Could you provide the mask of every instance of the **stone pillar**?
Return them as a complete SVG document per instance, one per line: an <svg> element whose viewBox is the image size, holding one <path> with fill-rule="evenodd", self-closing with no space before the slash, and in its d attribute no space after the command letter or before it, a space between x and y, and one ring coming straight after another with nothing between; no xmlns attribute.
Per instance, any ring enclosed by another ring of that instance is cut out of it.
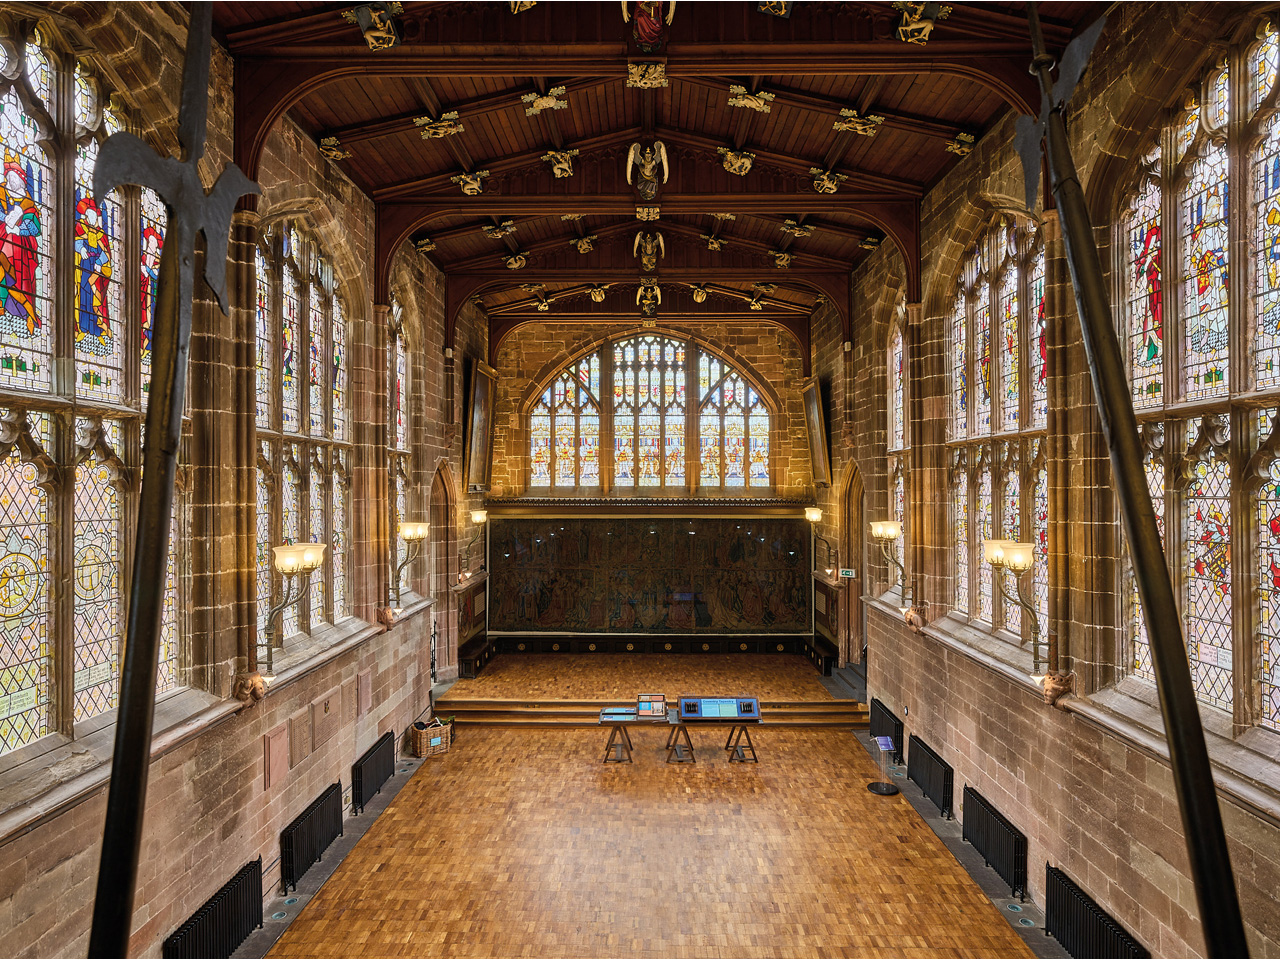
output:
<svg viewBox="0 0 1280 960"><path fill-rule="evenodd" d="M908 512L910 532L908 569L915 607L927 623L951 607L953 586L948 517L951 497L948 479L948 451L946 445L950 411L948 387L949 362L946 350L945 317L925 318L922 303L910 303L906 305L907 317L905 342L908 362L906 413L909 449L909 487Z"/></svg>
<svg viewBox="0 0 1280 960"><path fill-rule="evenodd" d="M353 435L354 445L351 464L352 554L350 563L353 614L369 622L378 622L378 611L389 603L390 590L391 534L389 523L388 428L387 420L388 370L387 358L389 305L375 304L370 322L353 324L350 349Z"/></svg>

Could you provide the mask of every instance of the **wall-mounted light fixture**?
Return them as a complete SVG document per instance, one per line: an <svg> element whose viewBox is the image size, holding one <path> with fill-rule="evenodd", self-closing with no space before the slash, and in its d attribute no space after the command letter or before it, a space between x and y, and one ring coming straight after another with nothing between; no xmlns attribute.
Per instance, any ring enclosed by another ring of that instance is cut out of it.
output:
<svg viewBox="0 0 1280 960"><path fill-rule="evenodd" d="M914 607L910 589L906 583L904 565L897 559L895 545L897 540L903 535L903 522L896 520L870 521L871 536L880 543L883 557L888 565L897 569L898 575L895 583L900 586L901 602L899 609L906 623L914 630L918 632L924 624L923 619Z"/></svg>
<svg viewBox="0 0 1280 960"><path fill-rule="evenodd" d="M284 577L284 595L280 601L269 609L264 628L264 637L267 655L266 670L261 674L266 683L274 681L273 654L276 645L275 619L302 597L309 583L311 573L322 566L328 545L316 543L298 543L273 547L273 563L275 570ZM295 577L299 586L295 593Z"/></svg>
<svg viewBox="0 0 1280 960"><path fill-rule="evenodd" d="M826 551L826 560L824 569L827 576L832 576L838 564L838 550L834 549L831 543L827 538L815 533L813 535L815 540L822 543ZM806 520L812 524L820 522L824 513L821 508L814 506L805 508L804 512Z"/></svg>
<svg viewBox="0 0 1280 960"><path fill-rule="evenodd" d="M471 576L470 565L471 549L483 534L488 517L487 509L481 508L470 511L470 516L473 523L477 526L476 532L467 545L464 553L467 563L467 569L459 572L459 584ZM484 569L484 557L482 553L481 569Z"/></svg>
<svg viewBox="0 0 1280 960"><path fill-rule="evenodd" d="M1041 668L1040 643L1040 631L1037 611L1026 595L1026 582L1024 575L1033 568L1035 547L1034 543L1003 540L983 540L984 559L996 572L996 582L1002 596L1009 602L1014 603L1026 611L1029 617L1033 654L1034 671L1038 674ZM1005 590L1004 579L1000 573L1006 569L1014 575L1017 595L1011 595Z"/></svg>
<svg viewBox="0 0 1280 960"><path fill-rule="evenodd" d="M392 616L397 615L400 611L401 587L401 579L404 569L420 555L423 543L429 535L429 522L401 522L400 527L400 538L406 542L407 548L404 559L395 565L393 578L394 606L392 610Z"/></svg>

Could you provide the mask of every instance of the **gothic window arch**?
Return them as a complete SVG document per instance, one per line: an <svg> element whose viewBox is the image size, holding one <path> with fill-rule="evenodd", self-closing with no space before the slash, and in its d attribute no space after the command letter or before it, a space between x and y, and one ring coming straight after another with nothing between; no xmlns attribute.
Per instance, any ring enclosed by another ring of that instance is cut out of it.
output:
<svg viewBox="0 0 1280 960"><path fill-rule="evenodd" d="M1036 544L1031 584L1041 637L1046 636L1049 503L1044 441L1048 402L1045 283L1046 265L1043 241L1033 222L998 214L983 228L963 258L949 315L951 362L951 458L954 615L1013 641L1027 642L1032 627L1021 608L1003 598L1000 587L1012 595L1018 591L1013 575L1002 571L1003 584L998 584L991 566L984 561L983 540L1007 539Z"/></svg>
<svg viewBox="0 0 1280 960"><path fill-rule="evenodd" d="M1274 416L1280 397L1280 127L1276 117L1278 33L1265 23L1254 40L1231 49L1206 69L1152 134L1118 203L1116 234L1117 302L1145 456L1145 471L1173 576L1198 700L1232 715L1237 729L1260 724L1280 731L1279 631L1280 513L1277 509ZM1127 556L1121 572L1123 607L1120 657L1126 676L1153 683L1149 639ZM1233 264L1233 248L1249 253ZM1232 248L1232 235L1247 241ZM1164 278L1175 282L1166 296ZM1233 210L1245 219L1234 224Z"/></svg>
<svg viewBox="0 0 1280 960"><path fill-rule="evenodd" d="M641 334L606 343L556 372L537 392L528 407L529 464L528 487L560 493L611 491L624 496L688 494L697 491L712 495L763 492L772 486L771 432L772 412L752 380L721 357L686 340L661 334Z"/></svg>
<svg viewBox="0 0 1280 960"><path fill-rule="evenodd" d="M76 735L80 723L109 715L117 705L127 603L125 586L132 559L144 416L150 378L150 347L159 256L168 216L155 194L130 185L96 202L91 189L93 166L104 138L133 125L128 105L113 96L87 52L74 53L51 25L25 23L0 50L0 379L0 688L0 754L31 746L50 733ZM186 497L181 485L175 498L163 611L157 693L166 694L190 682L185 650Z"/></svg>
<svg viewBox="0 0 1280 960"><path fill-rule="evenodd" d="M889 388L888 419L888 447L891 452L906 448L906 404L904 331L901 323L894 323L889 341L887 371Z"/></svg>
<svg viewBox="0 0 1280 960"><path fill-rule="evenodd" d="M328 544L324 566L311 576L310 588L301 601L285 613L277 644L296 633L313 633L350 615L351 604L348 585L350 463L351 449L347 356L348 321L331 264L313 239L297 223L273 223L264 233L255 257L256 316L255 321L257 464L257 591L259 642L264 638L265 611L282 585L272 569L272 547L281 543L314 542Z"/></svg>
<svg viewBox="0 0 1280 960"><path fill-rule="evenodd" d="M423 514L421 503L415 496L410 478L411 464L410 454L411 426L409 405L411 368L409 360L410 349L405 328L405 314L401 298L393 291L388 312L389 329L387 359L388 381L387 405L388 427L388 481L391 530L396 546L392 564L398 565L408 555L409 545L399 535L401 522L420 520ZM404 576L412 580L412 565Z"/></svg>

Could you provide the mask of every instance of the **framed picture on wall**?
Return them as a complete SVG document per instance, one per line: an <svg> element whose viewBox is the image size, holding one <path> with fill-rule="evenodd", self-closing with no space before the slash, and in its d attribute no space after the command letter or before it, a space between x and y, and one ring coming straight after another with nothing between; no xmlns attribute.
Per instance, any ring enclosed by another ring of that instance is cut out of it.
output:
<svg viewBox="0 0 1280 960"><path fill-rule="evenodd" d="M464 467L468 492L487 492L490 483L491 465L492 414L496 388L497 371L480 360L474 359L471 366L470 391Z"/></svg>
<svg viewBox="0 0 1280 960"><path fill-rule="evenodd" d="M802 381L801 388L811 459L813 482L818 486L829 486L831 482L831 472L826 428L821 399L820 387L816 376Z"/></svg>

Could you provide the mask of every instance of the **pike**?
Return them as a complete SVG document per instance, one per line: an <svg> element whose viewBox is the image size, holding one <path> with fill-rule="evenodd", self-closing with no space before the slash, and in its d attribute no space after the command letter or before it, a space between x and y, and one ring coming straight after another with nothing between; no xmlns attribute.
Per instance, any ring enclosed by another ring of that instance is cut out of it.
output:
<svg viewBox="0 0 1280 960"><path fill-rule="evenodd" d="M1041 144L1044 140L1051 188L1055 199L1103 435L1110 454L1114 484L1148 632L1174 782L1207 951L1211 957L1247 957L1248 951L1237 892L1192 680L1181 621L1143 467L1136 416L1087 207L1069 146L1063 113L1106 21L1102 17L1066 46L1055 83L1050 78L1054 58L1047 53L1034 1L1027 4L1033 51L1031 72L1038 77L1043 98L1039 118L1020 116L1016 122L1014 144L1022 159L1028 211L1034 208L1041 166Z"/></svg>
<svg viewBox="0 0 1280 960"><path fill-rule="evenodd" d="M142 483L117 725L100 863L88 953L90 957L127 957L150 759L158 649L171 523L172 506L191 332L196 233L204 234L206 245L204 277L224 314L228 311L225 291L226 247L232 213L241 196L261 192L235 165L228 164L209 193L203 189L197 166L205 148L212 13L211 2L192 3L180 102L179 137L183 159L159 156L144 141L128 133L115 133L103 143L94 172L93 191L98 202L121 184L139 184L153 189L167 206L168 230L161 257L153 337L152 389L146 417Z"/></svg>

